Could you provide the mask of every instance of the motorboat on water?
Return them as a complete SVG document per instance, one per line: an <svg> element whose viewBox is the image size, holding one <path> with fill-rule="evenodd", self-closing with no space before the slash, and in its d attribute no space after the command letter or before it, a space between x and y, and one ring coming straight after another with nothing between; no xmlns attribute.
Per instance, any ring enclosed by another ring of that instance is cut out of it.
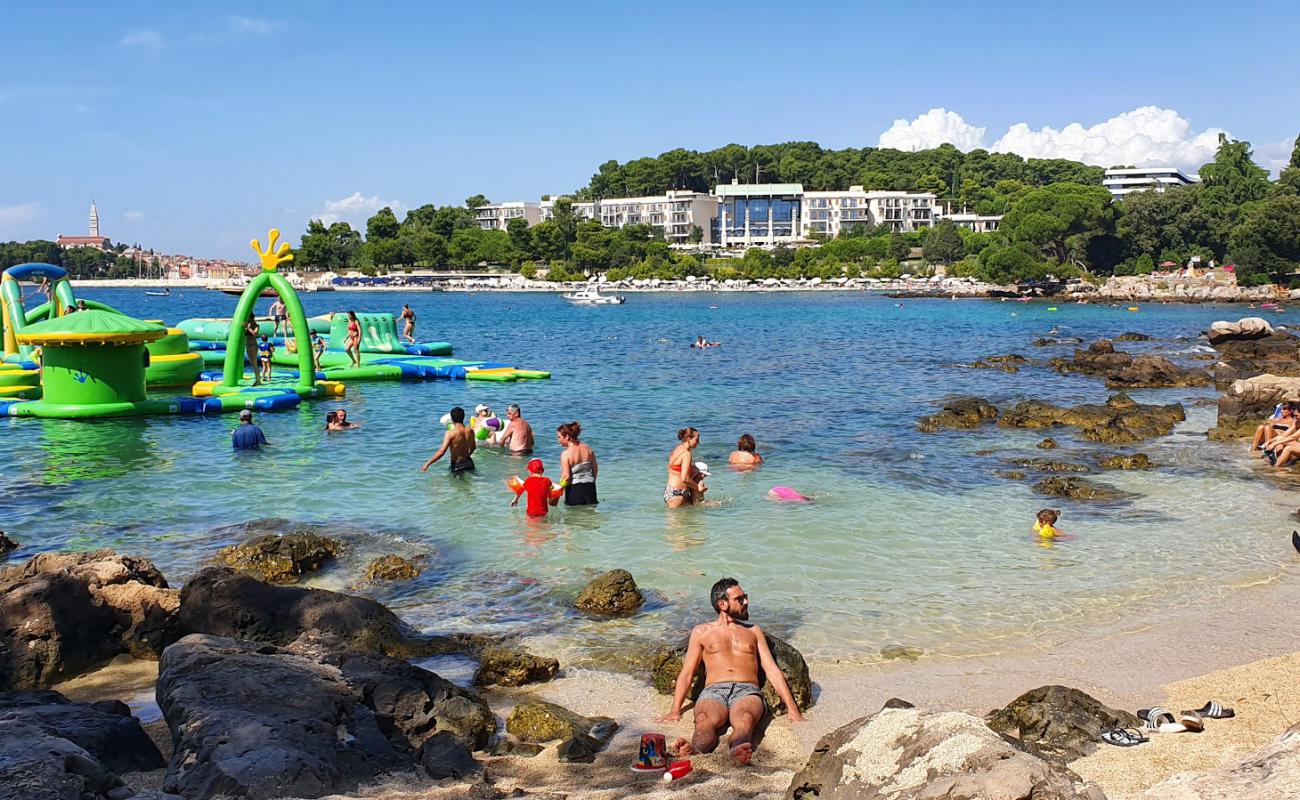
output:
<svg viewBox="0 0 1300 800"><path fill-rule="evenodd" d="M597 289L581 289L561 296L570 303L589 305L625 304L625 297L618 295L609 295L603 294Z"/></svg>
<svg viewBox="0 0 1300 800"><path fill-rule="evenodd" d="M160 291L146 291L143 293L147 296L160 297L167 297L171 296L170 288L165 288Z"/></svg>

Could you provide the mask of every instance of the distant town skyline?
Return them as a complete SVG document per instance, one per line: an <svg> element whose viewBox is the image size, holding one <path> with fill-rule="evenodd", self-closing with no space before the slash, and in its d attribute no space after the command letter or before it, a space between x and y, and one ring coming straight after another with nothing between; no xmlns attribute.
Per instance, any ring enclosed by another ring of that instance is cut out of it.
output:
<svg viewBox="0 0 1300 800"><path fill-rule="evenodd" d="M1015 2L993 8L837 7L831 17L775 4L707 7L669 1L648 14L636 8L593 4L553 7L405 4L368 8L310 0L267 6L251 3L212 7L155 3L28 5L8 10L6 47L0 50L0 150L0 240L52 239L84 230L89 200L98 201L104 236L166 251L247 261L247 240L274 225L295 245L309 218L343 219L357 225L385 204L400 214L423 203L454 204L480 192L495 201L530 200L579 188L606 159L625 161L670 150L811 140L829 148L881 146L910 150L951 143L964 151L977 147L1098 164L1170 165L1192 171L1211 155L1220 130L1253 143L1257 163L1276 173L1300 131L1300 54L1279 45L1274 33L1300 22L1300 9L1283 2L1257 3L1244 15L1201 1L1168 6L1099 2L1081 11Z"/></svg>

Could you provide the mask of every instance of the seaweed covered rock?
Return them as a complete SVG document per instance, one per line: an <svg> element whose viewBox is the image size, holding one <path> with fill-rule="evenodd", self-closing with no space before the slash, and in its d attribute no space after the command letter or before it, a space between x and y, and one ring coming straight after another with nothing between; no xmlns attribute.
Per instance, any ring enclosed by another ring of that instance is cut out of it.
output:
<svg viewBox="0 0 1300 800"><path fill-rule="evenodd" d="M94 552L39 554L22 564L0 569L0 688L39 688L94 668L124 652L140 658L157 658L167 644L179 637L178 595L149 560L119 555L108 549Z"/></svg>
<svg viewBox="0 0 1300 800"><path fill-rule="evenodd" d="M542 701L526 701L516 706L507 719L506 728L508 732L524 742L537 743L561 740L557 755L561 761L590 763L598 752L605 747L619 727L613 720L605 717L588 718L555 704Z"/></svg>
<svg viewBox="0 0 1300 800"><path fill-rule="evenodd" d="M1050 437L1046 437L1035 446L1040 449L1054 449L1058 447L1058 444L1054 438Z"/></svg>
<svg viewBox="0 0 1300 800"><path fill-rule="evenodd" d="M1104 470L1130 470L1147 469L1155 466L1148 456L1142 453L1134 453L1132 454L1119 454L1101 457L1098 461L1098 465Z"/></svg>
<svg viewBox="0 0 1300 800"><path fill-rule="evenodd" d="M1123 494L1113 489L1082 478L1053 476L1044 479L1033 485L1033 490L1040 494L1064 497L1072 500L1107 501L1116 500L1122 498Z"/></svg>
<svg viewBox="0 0 1300 800"><path fill-rule="evenodd" d="M419 565L411 560L392 554L388 554L375 559L368 565L364 577L364 581L386 581L409 580L419 576L422 570Z"/></svg>
<svg viewBox="0 0 1300 800"><path fill-rule="evenodd" d="M1118 444L1134 442L1169 434L1177 423L1185 419L1185 412L1181 404L1154 405L1137 403L1122 392L1112 396L1103 404L1086 404L1070 407L1063 407L1036 400L1020 401L1004 412L999 422L1001 427L1035 429L1069 426L1080 428L1079 435L1085 440Z"/></svg>
<svg viewBox="0 0 1300 800"><path fill-rule="evenodd" d="M1087 473L1092 470L1086 465L1043 458L1012 458L1007 462L1018 466L1031 468L1040 472L1048 472L1059 473L1064 472Z"/></svg>
<svg viewBox="0 0 1300 800"><path fill-rule="evenodd" d="M786 680L795 701L802 712L812 706L814 700L812 684L805 659L797 649L783 640L764 631L766 641L776 663ZM662 648L651 658L651 677L654 688L661 694L673 694L676 680L683 666L688 641L683 641L675 646ZM785 705L760 669L759 679L763 697L769 710L775 715L787 713ZM688 696L692 700L696 699L704 687L705 672L702 663L694 677Z"/></svg>
<svg viewBox="0 0 1300 800"><path fill-rule="evenodd" d="M1160 356L1147 354L1136 356L1128 366L1106 373L1106 385L1111 388L1166 388L1208 386L1213 382L1211 375L1203 369L1185 369Z"/></svg>
<svg viewBox="0 0 1300 800"><path fill-rule="evenodd" d="M980 718L961 712L929 712L913 708L886 708L873 715L855 720L821 738L805 767L795 774L784 796L786 800L933 800L985 800L991 798L1028 800L1106 800L1103 794L1066 768L1025 752L994 732Z"/></svg>
<svg viewBox="0 0 1300 800"><path fill-rule="evenodd" d="M556 659L539 657L520 648L501 646L495 646L484 649L480 655L480 665L474 677L475 684L480 685L518 686L530 683L546 682L554 678L560 666Z"/></svg>
<svg viewBox="0 0 1300 800"><path fill-rule="evenodd" d="M316 571L344 551L346 545L340 540L310 532L296 532L285 534L269 534L255 537L244 543L223 548L217 556L224 565L275 583L292 583L302 576Z"/></svg>
<svg viewBox="0 0 1300 800"><path fill-rule="evenodd" d="M1091 344L1086 350L1076 349L1071 359L1055 358L1051 359L1051 364L1059 373L1078 373L1086 375L1104 375L1132 365L1133 355L1123 351L1117 351L1110 340L1102 339Z"/></svg>
<svg viewBox="0 0 1300 800"><path fill-rule="evenodd" d="M631 614L643 605L644 598L630 572L622 569L617 569L605 573L588 583L580 592L575 601L576 608L590 613L615 616Z"/></svg>
<svg viewBox="0 0 1300 800"><path fill-rule="evenodd" d="M1065 763L1095 752L1101 731L1118 727L1140 727L1142 723L1131 713L1110 708L1081 691L1060 685L1048 685L1028 691L988 717L988 726L994 731L1016 737L1032 753L1040 757Z"/></svg>
<svg viewBox="0 0 1300 800"><path fill-rule="evenodd" d="M998 409L983 398L966 396L953 398L945 401L941 411L935 414L922 417L916 425L921 432L936 432L942 429L969 429L976 428L987 422L995 421L998 416Z"/></svg>

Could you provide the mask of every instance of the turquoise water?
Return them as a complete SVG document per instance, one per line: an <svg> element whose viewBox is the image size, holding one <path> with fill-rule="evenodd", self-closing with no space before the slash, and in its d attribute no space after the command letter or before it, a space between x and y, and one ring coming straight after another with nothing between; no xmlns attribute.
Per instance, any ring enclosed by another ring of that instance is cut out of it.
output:
<svg viewBox="0 0 1300 800"><path fill-rule="evenodd" d="M1065 404L1100 401L1109 394L1098 380L1028 366L1015 375L954 365L1012 351L1042 361L1071 347L1030 347L1054 325L1087 341L1133 329L1161 339L1123 348L1158 351L1185 362L1200 346L1194 337L1213 320L1247 314L1240 306L1144 306L1139 314L1112 307L934 300L904 302L857 293L632 295L624 307L574 308L553 294L304 294L309 314L340 309L395 312L408 301L419 315L417 338L450 340L462 356L500 359L555 373L552 381L504 384L454 382L356 384L345 399L259 417L273 447L261 453L232 453L227 440L235 418L161 418L104 422L0 420L0 526L24 543L24 554L56 547L106 546L152 558L176 585L244 533L227 527L265 516L328 524L345 532L355 552L315 582L330 587L352 587L369 557L381 552L429 553L427 573L407 585L361 587L426 629L522 632L570 663L597 663L623 645L656 641L707 613L707 589L719 575L736 575L753 599L753 618L789 637L815 659L870 660L890 644L958 654L1068 638L1121 618L1137 604L1200 603L1212 588L1268 579L1284 569L1282 543L1293 504L1234 448L1204 440L1214 420L1213 389L1134 392L1139 401L1184 402L1190 418L1169 437L1137 446L1163 466L1151 472L1102 474L1095 479L1137 495L1127 503L1097 504L1046 501L1021 482L995 476L1006 458L1031 455L1081 462L1102 449L1057 430L1058 451L1035 450L1042 433L997 429L933 435L917 433L913 422L948 394L973 393L1004 406L1024 396ZM417 469L441 440L436 418L454 404L470 408L483 401L498 410L517 401L538 432L539 454L557 472L556 424L577 418L601 462L598 509L557 509L541 523L510 507L504 478L523 471L521 461L493 452L478 456L479 473L466 480ZM593 623L567 609L568 599L594 570L630 569L651 599L634 622ZM662 502L667 456L685 424L702 430L699 458L714 466L708 505L668 512ZM130 314L168 320L229 314L235 298L199 290L153 299L136 290L81 290ZM1035 510L1058 505L1073 541L1042 548L1028 534ZM752 432L768 462L754 473L734 473L725 463L741 432ZM322 430L325 411L344 404L361 430L327 436ZM791 485L817 498L810 505L781 505L764 497L774 484ZM725 344L704 352L687 348L699 333Z"/></svg>

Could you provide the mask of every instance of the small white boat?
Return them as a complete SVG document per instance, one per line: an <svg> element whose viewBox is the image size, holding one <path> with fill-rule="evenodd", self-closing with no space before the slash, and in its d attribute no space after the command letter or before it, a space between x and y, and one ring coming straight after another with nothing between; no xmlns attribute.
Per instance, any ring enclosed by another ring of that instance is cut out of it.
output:
<svg viewBox="0 0 1300 800"><path fill-rule="evenodd" d="M606 295L595 289L583 289L562 295L565 300L577 304L601 305L610 304L625 304L625 297L618 295Z"/></svg>
<svg viewBox="0 0 1300 800"><path fill-rule="evenodd" d="M167 297L171 295L170 288L166 288L161 291L146 291L143 293L147 296L162 297Z"/></svg>

